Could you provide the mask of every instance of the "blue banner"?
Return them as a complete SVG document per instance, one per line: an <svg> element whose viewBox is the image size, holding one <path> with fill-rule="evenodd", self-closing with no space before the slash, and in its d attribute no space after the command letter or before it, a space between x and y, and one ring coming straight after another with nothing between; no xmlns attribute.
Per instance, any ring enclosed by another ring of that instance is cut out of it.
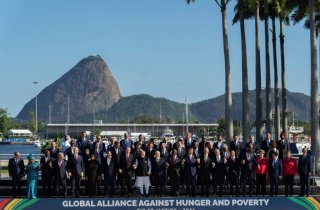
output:
<svg viewBox="0 0 320 210"><path fill-rule="evenodd" d="M320 209L320 196L318 197L245 197L233 198L229 197L223 198L140 198L118 198L108 199L110 198L78 199L53 199L55 198L47 199L4 199L0 200L0 209L9 210L9 209L18 210L41 210L82 209L110 209L133 210L198 210L221 209L256 209L262 210L272 208L273 210L280 209L285 209L296 210L305 209L316 210Z"/></svg>

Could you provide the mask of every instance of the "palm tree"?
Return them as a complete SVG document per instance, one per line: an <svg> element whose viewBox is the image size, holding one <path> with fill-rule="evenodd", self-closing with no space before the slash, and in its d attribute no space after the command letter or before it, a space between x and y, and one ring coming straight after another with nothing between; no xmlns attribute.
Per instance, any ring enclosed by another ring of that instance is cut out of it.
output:
<svg viewBox="0 0 320 210"><path fill-rule="evenodd" d="M231 78L230 67L229 46L228 42L227 23L227 17L226 12L227 4L231 1L229 0L220 0L220 3L218 0L214 0L220 8L221 9L222 17L223 40L224 53L225 67L225 122L226 136L226 140L229 141L232 139L233 135L233 129L232 110L232 105L231 84ZM185 1L189 4L195 2L195 0L187 0Z"/></svg>
<svg viewBox="0 0 320 210"><path fill-rule="evenodd" d="M269 40L269 0L264 0L264 19L265 39L265 48L266 52L265 54L266 64L265 62L266 68L266 130L267 132L272 134L272 105L271 86L271 79L270 60Z"/></svg>
<svg viewBox="0 0 320 210"><path fill-rule="evenodd" d="M256 64L255 68L256 72L256 139L258 144L262 142L263 137L262 106L262 100L261 79L261 70L260 49L260 34L259 30L260 10L260 4L259 0L248 0L249 7L250 9L252 8L255 12L255 46L256 50L255 51L256 56L255 58Z"/></svg>
<svg viewBox="0 0 320 210"><path fill-rule="evenodd" d="M272 38L273 52L274 72L274 118L275 134L274 136L275 140L278 140L280 132L280 114L279 101L280 95L279 97L278 78L278 69L277 54L276 25L276 18L278 15L276 8L278 8L278 2L277 0L273 0L272 3L272 9L270 12L271 19L272 23Z"/></svg>
<svg viewBox="0 0 320 210"><path fill-rule="evenodd" d="M316 33L315 12L315 5L319 15L320 4L318 0L315 4L314 0L309 0L309 2L305 1L301 1L295 0L296 7L293 13L292 18L295 23L300 21L304 19L307 15L309 16L306 25L309 21L310 33L310 44L311 66L311 114L311 123L310 121L311 127L311 148L312 152L315 157L316 171L318 175L320 172L320 153L319 130L319 118L318 95L318 80L317 57Z"/></svg>
<svg viewBox="0 0 320 210"><path fill-rule="evenodd" d="M245 18L246 4L246 0L237 0L237 4L235 7L235 12L236 12L235 16L233 20L233 24L240 20L241 42L242 65L242 119L243 139L243 143L246 143L249 138L249 131L250 133L249 126L249 96L248 81L248 77L247 56L246 41L245 28L245 24L244 20Z"/></svg>

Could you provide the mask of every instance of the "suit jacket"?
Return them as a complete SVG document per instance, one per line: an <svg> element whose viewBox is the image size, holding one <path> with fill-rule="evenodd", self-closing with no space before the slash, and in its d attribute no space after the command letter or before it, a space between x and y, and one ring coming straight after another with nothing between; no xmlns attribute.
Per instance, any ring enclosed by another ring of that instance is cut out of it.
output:
<svg viewBox="0 0 320 210"><path fill-rule="evenodd" d="M195 157L193 155L191 159L189 158L191 157L187 156L183 159L185 160L184 165L184 172L185 176L196 176L197 161Z"/></svg>
<svg viewBox="0 0 320 210"><path fill-rule="evenodd" d="M155 158L153 160L152 158L151 165L152 169L151 171L154 176L165 176L166 167L165 169L165 167L166 159L160 157L159 162L157 162Z"/></svg>
<svg viewBox="0 0 320 210"><path fill-rule="evenodd" d="M169 153L166 149L165 154L162 154L165 152L162 150L160 150L160 156L165 159L167 159L169 157Z"/></svg>
<svg viewBox="0 0 320 210"><path fill-rule="evenodd" d="M50 152L51 157L55 158L56 160L58 156L58 153L61 151L57 148L55 148L53 149L52 147L48 149Z"/></svg>
<svg viewBox="0 0 320 210"><path fill-rule="evenodd" d="M177 156L175 160L174 159L171 155L167 160L168 165L169 163L169 169L168 167L169 174L171 177L174 176L180 176L181 174L181 168L182 164L181 159Z"/></svg>
<svg viewBox="0 0 320 210"><path fill-rule="evenodd" d="M306 155L304 158L302 154L300 157L299 155L298 168L298 172L301 176L301 174L308 175L306 174L311 173L311 160L310 155Z"/></svg>
<svg viewBox="0 0 320 210"><path fill-rule="evenodd" d="M80 176L85 170L85 168L82 156L80 155L79 154L76 160L75 157L76 156L71 156L68 160L69 167L69 171L70 171L72 175L76 175Z"/></svg>
<svg viewBox="0 0 320 210"><path fill-rule="evenodd" d="M237 145L235 141L231 141L230 144L229 151L230 151L234 150L236 153L237 158L239 156L242 149L242 144L239 140Z"/></svg>
<svg viewBox="0 0 320 210"><path fill-rule="evenodd" d="M100 151L106 152L106 148L105 143L101 142L100 141L99 146ZM94 146L98 143L96 142L95 141L92 145L92 148L90 148L94 151L96 147Z"/></svg>
<svg viewBox="0 0 320 210"><path fill-rule="evenodd" d="M285 140L283 142L282 140L278 140L277 143L277 148L279 152L279 159L283 160L284 158L284 152L288 150L289 144L290 143Z"/></svg>
<svg viewBox="0 0 320 210"><path fill-rule="evenodd" d="M115 179L116 175L116 172L118 168L118 164L117 160L113 157L112 157L108 165L108 159L107 158L103 158L102 163L102 168L104 175L107 179Z"/></svg>
<svg viewBox="0 0 320 210"><path fill-rule="evenodd" d="M270 148L269 147L267 140L263 140L261 144L261 150L262 148L265 152L265 158L266 156L267 155Z"/></svg>
<svg viewBox="0 0 320 210"><path fill-rule="evenodd" d="M132 154L129 155L128 162L126 159L126 155L124 152L120 159L119 166L119 168L122 170L122 174L131 175L132 175L133 170L132 166L134 163L134 158Z"/></svg>
<svg viewBox="0 0 320 210"><path fill-rule="evenodd" d="M148 148L144 151L146 152L146 156L152 161L154 158L155 153L156 149L149 150L151 149Z"/></svg>
<svg viewBox="0 0 320 210"><path fill-rule="evenodd" d="M247 158L247 154L245 149L243 149L240 154L239 159L240 164L241 168L242 173L243 172L247 171L248 172L253 172L254 170L254 166L256 165L256 161L253 152L251 158L251 159L248 160ZM241 163L242 160L246 161L245 162L245 163L243 166Z"/></svg>
<svg viewBox="0 0 320 210"><path fill-rule="evenodd" d="M185 158L185 157L187 153L185 148L181 147L181 151L180 153L178 147L177 150L177 155L180 156L178 157L182 159Z"/></svg>
<svg viewBox="0 0 320 210"><path fill-rule="evenodd" d="M109 150L112 152L112 157L116 159L115 160L119 163L120 159L121 156L124 152L122 148L123 147L119 147L117 151L115 147L113 147Z"/></svg>
<svg viewBox="0 0 320 210"><path fill-rule="evenodd" d="M214 178L217 179L224 179L224 178L226 174L226 170L227 164L225 163L224 162L223 156L221 154L220 157L220 161L219 163L216 156L213 157L213 161L215 164L214 169L213 167Z"/></svg>
<svg viewBox="0 0 320 210"><path fill-rule="evenodd" d="M193 146L194 141L191 139L191 143L189 143L189 142L186 138L184 141L185 148L187 149Z"/></svg>
<svg viewBox="0 0 320 210"><path fill-rule="evenodd" d="M24 163L23 159L19 158L19 160L16 164L15 158L11 158L8 163L9 176L13 177L14 178L19 178L19 177L21 178L25 173Z"/></svg>
<svg viewBox="0 0 320 210"><path fill-rule="evenodd" d="M53 176L53 168L53 164L55 160L53 157L49 156L47 161L45 160L45 156L44 156L40 159L40 163L42 166L42 177L47 177L49 178ZM51 166L49 166L49 162L53 163L52 164Z"/></svg>
<svg viewBox="0 0 320 210"><path fill-rule="evenodd" d="M214 148L221 149L223 144L226 142L222 141L220 142L220 146L219 148L219 143L217 140L214 144Z"/></svg>
<svg viewBox="0 0 320 210"><path fill-rule="evenodd" d="M277 177L282 176L283 172L282 164L282 160L278 159L275 163L273 159L269 160L268 170L270 178L271 177Z"/></svg>
<svg viewBox="0 0 320 210"><path fill-rule="evenodd" d="M171 151L173 146L171 142L167 142L166 145L166 152L167 150L170 154L170 150ZM160 146L163 142L163 141L159 144Z"/></svg>
<svg viewBox="0 0 320 210"><path fill-rule="evenodd" d="M208 142L206 141L202 141L199 143L199 147L198 151L199 149L199 154L202 155L203 155L204 151L204 148L208 146Z"/></svg>
<svg viewBox="0 0 320 210"><path fill-rule="evenodd" d="M131 147L131 149L133 145L133 141L130 139L129 138L127 143L126 145L126 141L127 140L123 139L120 141L120 145L123 149L125 152L126 147Z"/></svg>
<svg viewBox="0 0 320 210"><path fill-rule="evenodd" d="M231 157L229 157L228 160L227 164L228 168L228 170L227 175L229 179L231 178L235 178L239 176L240 174L240 167L239 160L236 156L233 161Z"/></svg>
<svg viewBox="0 0 320 210"><path fill-rule="evenodd" d="M68 166L67 161L63 160L62 161L61 165L59 167L59 161L58 159L54 161L53 165L54 175L55 179L65 179L67 178L66 173L70 171L68 171Z"/></svg>
<svg viewBox="0 0 320 210"><path fill-rule="evenodd" d="M81 138L77 140L76 144L79 149L82 155L83 153L84 155L86 148L87 150L87 148L91 150L90 146L91 147L89 143L89 139L85 138L86 139L81 139Z"/></svg>
<svg viewBox="0 0 320 210"><path fill-rule="evenodd" d="M211 160L209 153L206 160L204 159L204 155L201 155L200 158L200 164L198 165L199 169L199 173L203 176L205 177L209 177L210 179L210 175L212 168L212 158Z"/></svg>

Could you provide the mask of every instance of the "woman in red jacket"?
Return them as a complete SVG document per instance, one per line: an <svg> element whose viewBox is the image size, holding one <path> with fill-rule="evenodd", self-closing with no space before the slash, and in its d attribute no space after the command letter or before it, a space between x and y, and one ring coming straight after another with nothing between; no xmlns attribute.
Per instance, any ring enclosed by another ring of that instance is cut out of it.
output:
<svg viewBox="0 0 320 210"><path fill-rule="evenodd" d="M268 159L264 157L265 151L261 149L258 152L258 156L256 159L255 174L256 172L256 194L257 196L260 195L260 186L261 188L261 195L264 196L266 192L266 178L268 170Z"/></svg>
<svg viewBox="0 0 320 210"><path fill-rule="evenodd" d="M296 173L296 161L291 156L291 152L289 151L286 152L286 157L283 161L283 174L285 185L285 196L289 196L288 195L292 196L293 192L293 185L294 177ZM289 189L289 194L288 191L288 187Z"/></svg>

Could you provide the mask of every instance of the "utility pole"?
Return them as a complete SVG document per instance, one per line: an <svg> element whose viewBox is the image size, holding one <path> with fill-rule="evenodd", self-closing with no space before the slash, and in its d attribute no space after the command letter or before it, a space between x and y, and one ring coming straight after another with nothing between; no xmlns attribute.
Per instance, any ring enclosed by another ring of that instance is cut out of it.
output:
<svg viewBox="0 0 320 210"><path fill-rule="evenodd" d="M187 94L185 98L186 112L186 132L189 132L188 121L189 121L188 117L189 119L188 108L188 97Z"/></svg>
<svg viewBox="0 0 320 210"><path fill-rule="evenodd" d="M36 120L35 125L35 134L38 134L38 109L37 105L38 107L37 98L37 91L34 92L36 92L35 103L35 122ZM39 83L36 81L34 81L33 84L36 85Z"/></svg>

